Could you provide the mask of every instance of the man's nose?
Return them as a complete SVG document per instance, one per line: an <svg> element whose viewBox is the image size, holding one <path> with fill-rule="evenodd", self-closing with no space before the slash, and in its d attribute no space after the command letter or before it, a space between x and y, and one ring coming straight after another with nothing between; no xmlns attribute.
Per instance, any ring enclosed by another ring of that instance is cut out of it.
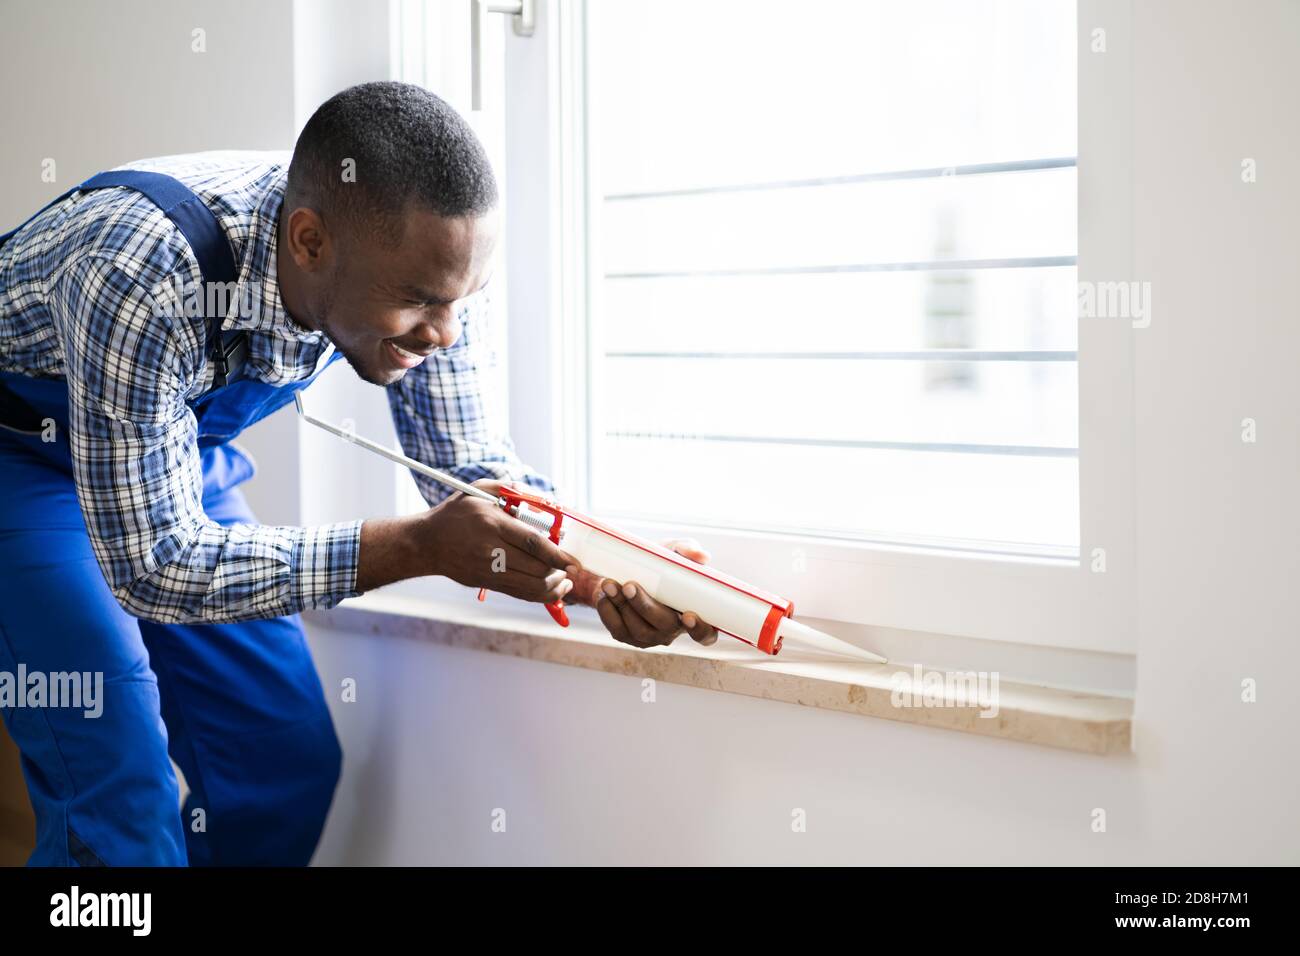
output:
<svg viewBox="0 0 1300 956"><path fill-rule="evenodd" d="M422 324L418 331L419 337L430 345L443 349L450 348L459 339L462 332L462 324L458 318L454 309L449 308L441 314Z"/></svg>

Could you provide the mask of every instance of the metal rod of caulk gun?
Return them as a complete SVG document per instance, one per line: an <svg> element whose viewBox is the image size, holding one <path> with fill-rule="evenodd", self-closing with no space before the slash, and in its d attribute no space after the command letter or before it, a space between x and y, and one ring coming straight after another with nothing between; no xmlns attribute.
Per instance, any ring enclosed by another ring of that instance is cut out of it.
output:
<svg viewBox="0 0 1300 956"><path fill-rule="evenodd" d="M300 392L295 397L296 412L305 421L369 451L467 495L491 502L513 516L548 534L550 526L547 521L509 506L506 499L495 496L450 474L434 468L387 447L359 435L354 430L346 429L315 417L305 411Z"/></svg>

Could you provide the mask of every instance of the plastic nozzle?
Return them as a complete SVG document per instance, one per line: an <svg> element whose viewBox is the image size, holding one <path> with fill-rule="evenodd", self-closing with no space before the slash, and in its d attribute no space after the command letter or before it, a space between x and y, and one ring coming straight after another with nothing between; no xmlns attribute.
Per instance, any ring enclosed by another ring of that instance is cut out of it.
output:
<svg viewBox="0 0 1300 956"><path fill-rule="evenodd" d="M798 622L791 618L783 618L778 627L778 634L782 642L782 650L804 651L808 650L866 662L887 663L886 658Z"/></svg>

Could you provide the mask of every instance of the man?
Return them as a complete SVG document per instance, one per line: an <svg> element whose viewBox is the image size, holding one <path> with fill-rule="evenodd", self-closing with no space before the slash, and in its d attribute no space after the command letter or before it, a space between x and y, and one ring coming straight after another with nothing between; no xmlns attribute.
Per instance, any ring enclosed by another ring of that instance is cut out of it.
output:
<svg viewBox="0 0 1300 956"><path fill-rule="evenodd" d="M498 231L495 183L483 149L461 117L428 91L394 82L353 87L326 102L303 129L288 168L262 154L205 154L144 162L92 179L44 209L0 247L0 672L103 672L102 716L57 707L5 709L6 723L20 750L39 829L33 864L306 864L315 848L340 771L340 746L296 615L398 580L432 574L532 601L587 600L616 639L640 646L668 643L685 630L704 644L717 639L710 626L657 604L632 583L596 581L555 545L495 507L419 479L431 511L307 528L258 525L237 488L253 467L229 439L286 402L339 354L367 381L386 388L402 444L410 455L491 489L514 479L551 493L550 482L520 462L480 395L482 296ZM228 308L208 315L206 289L236 281ZM171 753L191 790L181 814ZM494 549L505 551L506 571L492 570Z"/></svg>

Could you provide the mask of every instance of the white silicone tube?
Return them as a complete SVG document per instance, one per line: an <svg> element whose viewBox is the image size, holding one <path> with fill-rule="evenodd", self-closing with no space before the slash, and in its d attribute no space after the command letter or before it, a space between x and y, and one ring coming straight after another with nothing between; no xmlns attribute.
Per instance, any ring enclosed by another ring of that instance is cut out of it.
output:
<svg viewBox="0 0 1300 956"><path fill-rule="evenodd" d="M721 631L729 633L775 655L787 640L791 649L806 650L884 664L885 658L795 621L788 616L790 604L729 578L731 585L719 579L724 575L682 559L667 558L655 553L656 546L611 533L571 518L565 521L561 547L579 561L588 571L622 582L635 581L658 601L678 611L691 611ZM774 615L779 615L775 629L769 629ZM767 641L763 642L764 625L769 626Z"/></svg>
<svg viewBox="0 0 1300 956"><path fill-rule="evenodd" d="M718 582L704 574L684 568L593 527L574 521L566 521L561 547L590 571L622 582L635 581L657 600L674 609L691 611L717 628L755 643L774 605Z"/></svg>

